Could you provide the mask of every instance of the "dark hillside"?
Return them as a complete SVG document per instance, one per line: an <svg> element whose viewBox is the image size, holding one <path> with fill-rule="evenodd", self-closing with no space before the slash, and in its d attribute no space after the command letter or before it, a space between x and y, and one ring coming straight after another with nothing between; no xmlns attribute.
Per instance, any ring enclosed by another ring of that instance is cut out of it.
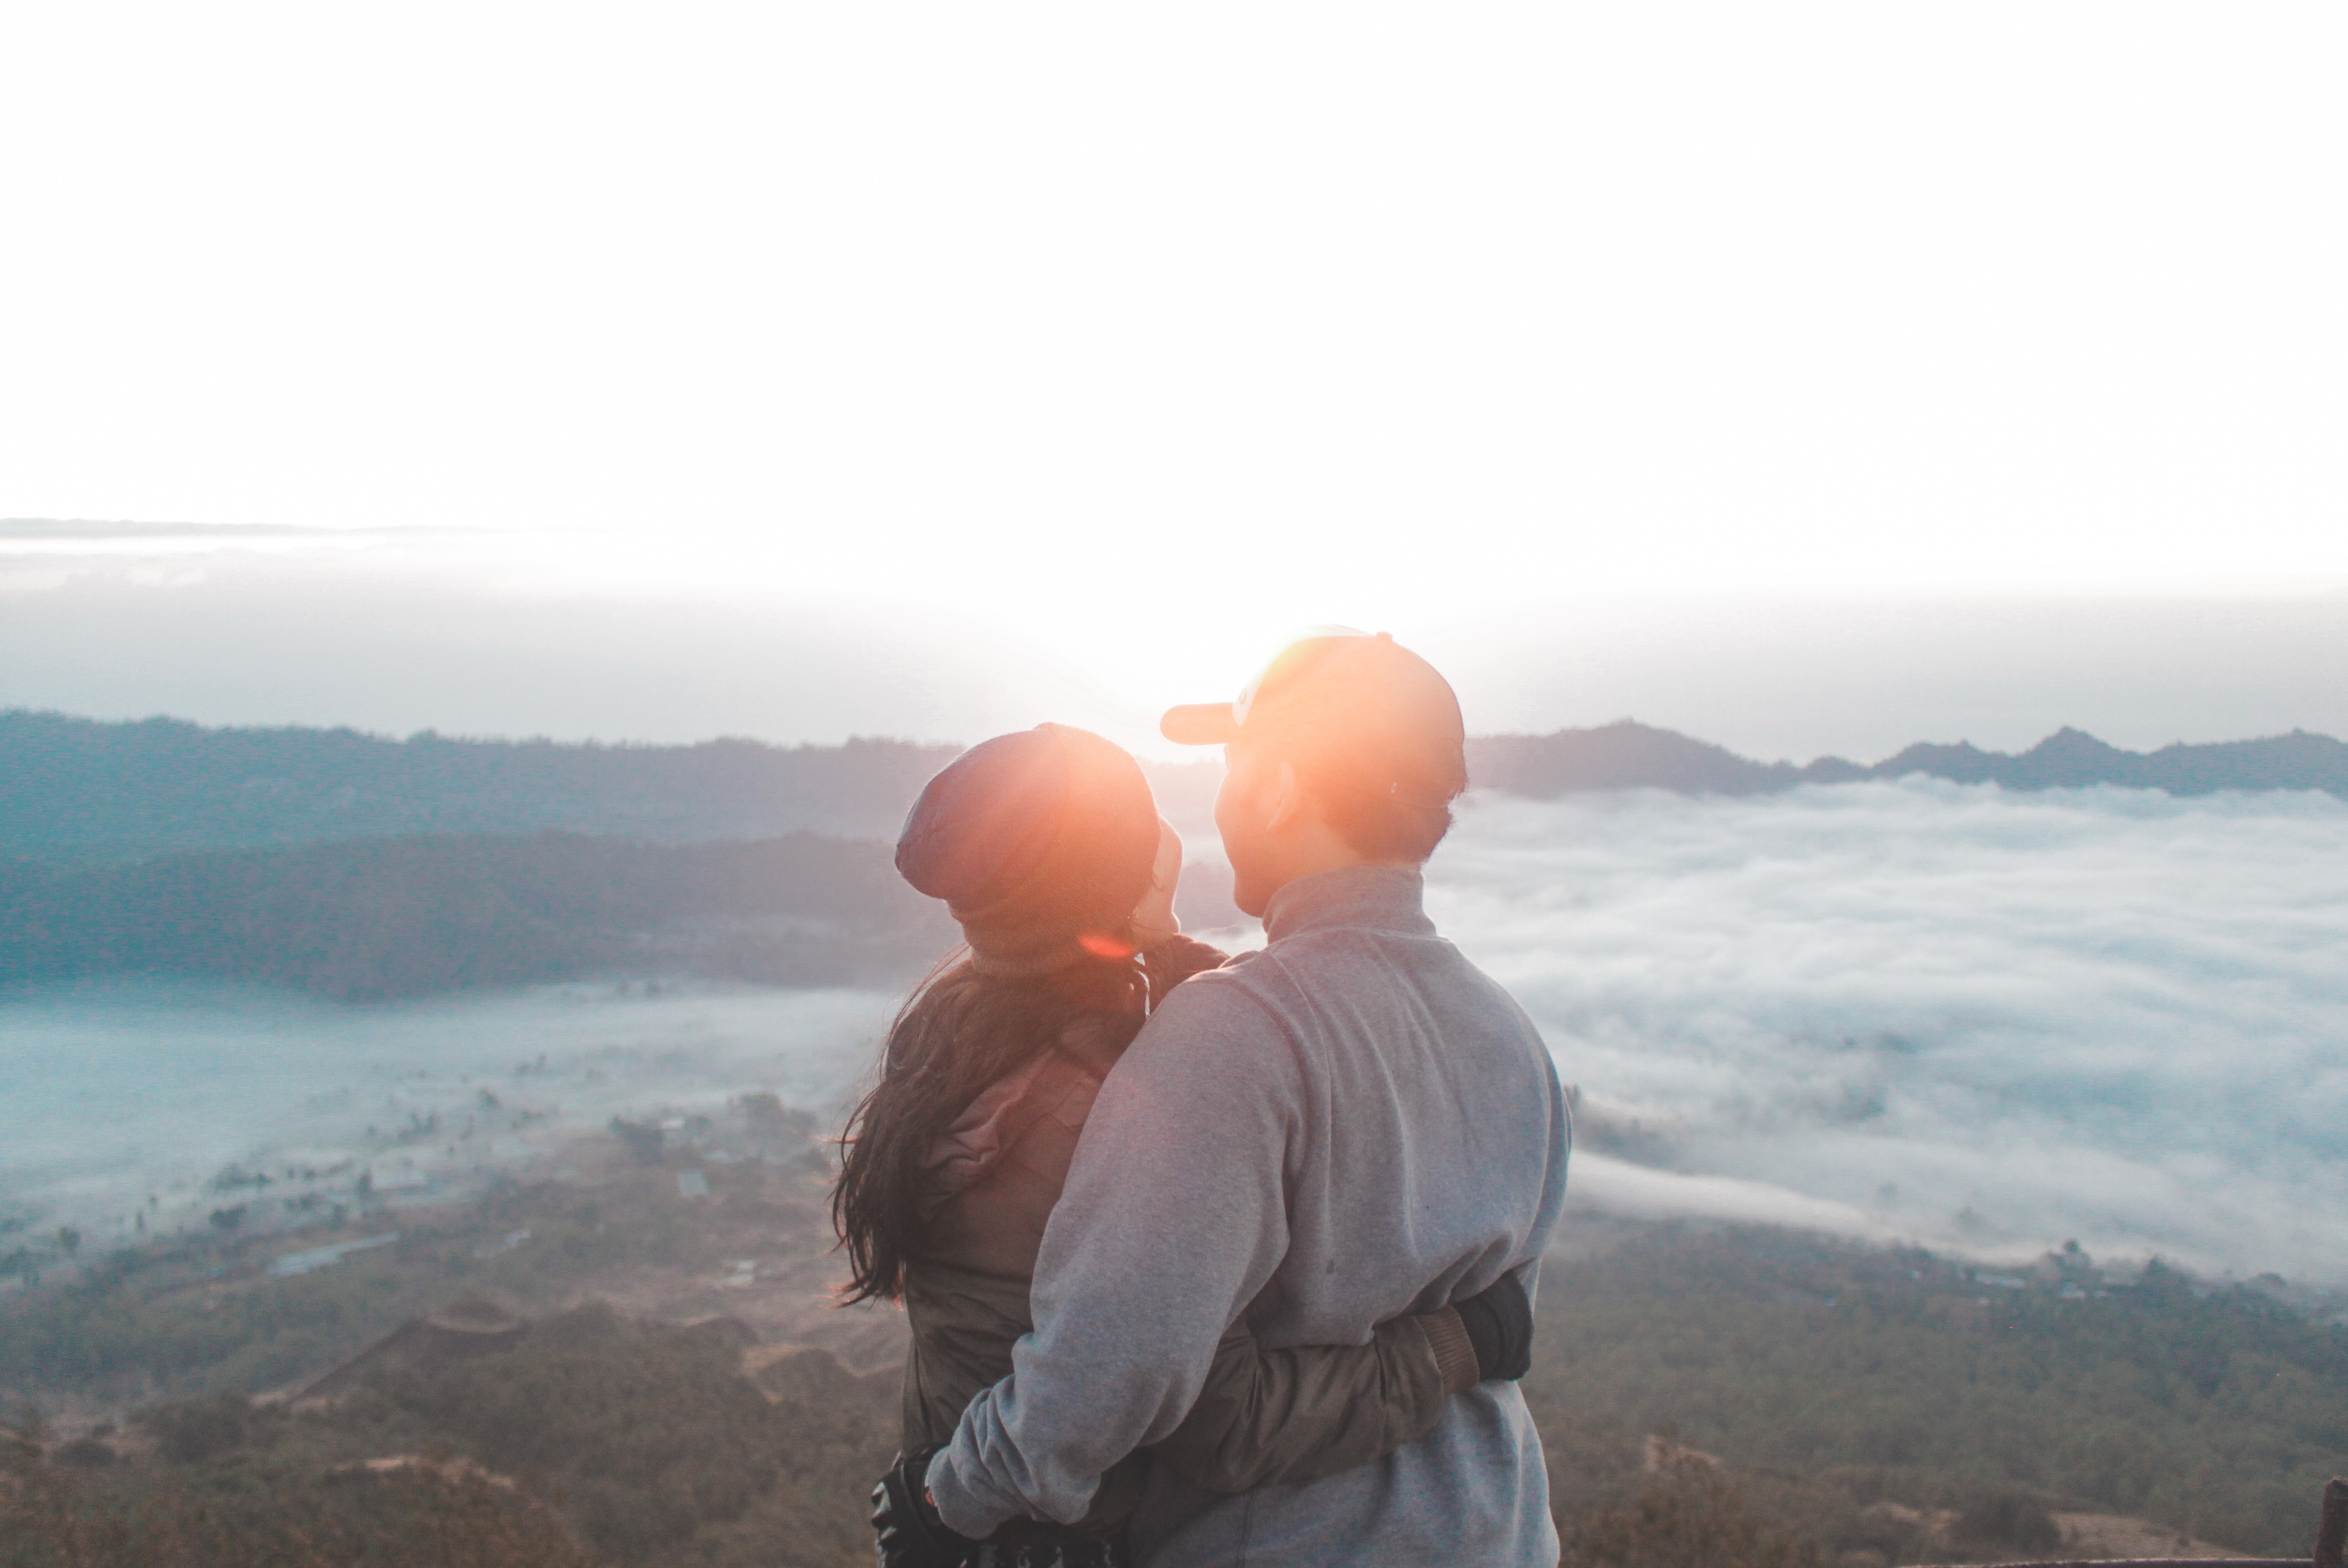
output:
<svg viewBox="0 0 2348 1568"><path fill-rule="evenodd" d="M169 856L138 864L69 870L26 860L0 863L0 983L123 971L198 974L279 983L348 1000L546 980L618 968L654 973L685 970L782 984L843 984L916 974L958 939L941 906L916 894L895 875L888 845L802 834L757 842L673 846L549 833L524 837L425 836L330 842L289 849Z"/></svg>
<svg viewBox="0 0 2348 1568"><path fill-rule="evenodd" d="M413 835L520 835L550 830L673 844L760 839L801 831L892 841L920 788L963 748L872 739L788 748L734 738L682 746L449 739L425 733L401 741L346 730L208 728L166 718L112 723L16 709L0 712L0 853L68 864L100 864L176 851L274 846L326 840ZM1219 764L1145 764L1162 808L1189 831L1208 834Z"/></svg>
<svg viewBox="0 0 2348 1568"><path fill-rule="evenodd" d="M1980 1280L1953 1260L1766 1230L1704 1235L1659 1229L1598 1258L1555 1260L1543 1268L1540 1340L1528 1389L1544 1431L1674 1429L1682 1440L1739 1465L1796 1477L1862 1510L1879 1500L1964 1508L2003 1490L2049 1510L2062 1501L2151 1520L2248 1553L2305 1555L2324 1481L2348 1470L2348 1328L2317 1323L2256 1286L2213 1286L2159 1266L2107 1278L2083 1252L2050 1255L2020 1289ZM1902 1548L1854 1534L1838 1545L1878 1549L1900 1562ZM1553 1462L1573 1465L1571 1445L1552 1449Z"/></svg>
<svg viewBox="0 0 2348 1568"><path fill-rule="evenodd" d="M613 1148L580 1181L522 1187L420 1223L412 1235L324 1275L266 1276L250 1237L200 1238L0 1303L0 1365L46 1370L16 1391L82 1410L70 1431L23 1432L16 1460L72 1519L100 1525L148 1501L210 1511L224 1550L120 1562L309 1564L274 1542L373 1536L381 1550L327 1559L406 1568L462 1561L509 1568L558 1562L565 1536L610 1566L870 1562L863 1495L891 1447L893 1374L874 1357L860 1376L804 1344L837 1268L818 1194L829 1173L822 1160L711 1165L712 1197L681 1200L667 1169L632 1170ZM1893 1568L1893 1564L2157 1554L2180 1533L2236 1553L2306 1556L2324 1479L2348 1467L2348 1330L2315 1322L2257 1287L2210 1284L2166 1268L2105 1272L2080 1252L2053 1254L2017 1280L1922 1252L1871 1249L1782 1231L1616 1226L1585 1214L1567 1224L1579 1252L1546 1261L1528 1399L1550 1461L1553 1501L1576 1568ZM511 1297L530 1319L510 1350L438 1366L374 1368L332 1405L246 1403L244 1390L312 1380L410 1310L465 1292ZM443 1477L501 1477L517 1540L537 1529L541 1546L459 1560L412 1539L419 1499L379 1489L427 1459ZM2082 1521L2137 1525L2153 1552L2072 1551ZM601 1294L643 1300L657 1281L668 1321L572 1304ZM721 1258L759 1253L754 1290L713 1286ZM526 1220L530 1245L489 1255L478 1244ZM798 1317L760 1303L797 1291L809 1305ZM0 1479L0 1565L13 1496ZM680 1327L716 1309L746 1317Z"/></svg>
<svg viewBox="0 0 2348 1568"><path fill-rule="evenodd" d="M885 740L852 740L840 746L778 747L741 739L676 747L448 739L426 733L400 741L341 729L212 729L163 718L116 724L21 710L0 713L0 850L46 857L109 856L411 834L514 835L550 829L674 843L769 837L799 830L892 839L919 787L960 749Z"/></svg>
<svg viewBox="0 0 2348 1568"><path fill-rule="evenodd" d="M10 1520L12 1496L0 1491L0 1522L59 1547L139 1522L146 1547L108 1560L125 1568L314 1568L330 1561L388 1568L823 1568L870 1559L861 1497L894 1451L895 1378L855 1378L820 1350L805 1353L821 1366L768 1389L744 1373L739 1346L720 1330L633 1321L592 1304L536 1323L516 1350L430 1373L386 1373L325 1408L253 1407L235 1395L149 1408L124 1435L25 1444L40 1457L27 1466L77 1532L37 1517ZM433 1527L444 1512L463 1522L454 1532ZM60 1552L46 1563L97 1563Z"/></svg>

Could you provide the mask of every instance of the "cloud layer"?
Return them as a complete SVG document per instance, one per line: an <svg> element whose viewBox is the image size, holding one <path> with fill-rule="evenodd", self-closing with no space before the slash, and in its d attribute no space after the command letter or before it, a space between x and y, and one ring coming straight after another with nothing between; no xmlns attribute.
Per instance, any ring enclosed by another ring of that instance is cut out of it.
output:
<svg viewBox="0 0 2348 1568"><path fill-rule="evenodd" d="M2099 1255L2160 1253L2199 1267L2337 1282L2348 1275L2348 804L2321 795L2169 797L2113 789L2023 795L1913 779L1721 801L1643 793L1551 801L1473 800L1431 871L1431 906L1446 931L1525 1002L1583 1099L1574 1204L1622 1215L1778 1223L2003 1256L2075 1237ZM759 1088L833 1114L870 1056L895 999L873 993L565 987L493 999L353 1009L252 991L126 982L0 1004L0 1215L110 1234L149 1191L165 1196L159 1218L198 1225L222 1198L202 1185L226 1164L326 1167L355 1153L388 1179L422 1176L448 1194L615 1114L682 1113ZM431 1138L401 1132L437 1113Z"/></svg>
<svg viewBox="0 0 2348 1568"><path fill-rule="evenodd" d="M2348 804L2320 796L2274 794L2175 801L2156 793L2100 790L2024 795L1913 780L1804 790L1766 801L1696 801L1646 792L1543 804L1489 798L1474 804L1435 866L1433 906L1447 931L1523 999L1585 1098L1582 1199L1624 1211L1769 1219L1988 1251L2031 1250L2072 1236L2096 1251L2160 1252L2208 1267L2337 1276L2348 1253Z"/></svg>

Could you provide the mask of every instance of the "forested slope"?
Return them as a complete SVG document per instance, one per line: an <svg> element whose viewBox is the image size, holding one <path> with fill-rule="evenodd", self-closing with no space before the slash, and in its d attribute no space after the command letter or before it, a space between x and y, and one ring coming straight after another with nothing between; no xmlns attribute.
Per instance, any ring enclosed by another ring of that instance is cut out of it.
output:
<svg viewBox="0 0 2348 1568"><path fill-rule="evenodd" d="M690 746L561 744L542 741L460 740L423 733L400 741L344 730L208 728L169 719L103 723L52 712L0 712L0 851L43 856L121 855L411 834L514 835L549 829L673 843L770 837L799 830L893 839L909 801L960 748L885 740L852 740L840 746L778 747L746 740L715 740Z"/></svg>
<svg viewBox="0 0 2348 1568"><path fill-rule="evenodd" d="M802 834L748 843L667 846L550 833L522 837L423 836L335 841L289 849L191 854L77 869L28 861L0 862L0 984L113 972L208 975L282 984L344 999L366 999L545 980L614 969L656 974L685 970L788 985L893 980L924 968L959 938L942 906L915 893L897 876L887 844Z"/></svg>
<svg viewBox="0 0 2348 1568"><path fill-rule="evenodd" d="M870 1547L860 1527L864 1493L892 1446L893 1385L886 1368L859 1378L819 1356L742 1351L743 1323L690 1328L537 1305L666 1281L683 1306L722 1299L707 1284L748 1225L819 1244L820 1164L713 1168L711 1199L681 1200L661 1169L623 1184L590 1162L600 1185L530 1184L427 1222L333 1273L272 1280L258 1265L284 1241L212 1237L0 1304L0 1357L29 1406L84 1411L71 1427L20 1444L58 1508L93 1527L154 1502L182 1523L209 1508L222 1547L170 1563L305 1563L290 1542L374 1531L383 1568L441 1564L417 1511L431 1499L387 1489L366 1460L419 1454L508 1479L511 1539L574 1558L484 1553L483 1568L559 1561L670 1568L850 1561ZM2117 1513L2239 1552L2306 1555L2323 1479L2348 1467L2348 1337L2250 1287L2205 1283L2164 1268L2107 1282L2083 1255L2056 1255L2019 1290L1982 1280L1956 1259L1847 1245L1783 1232L1630 1228L1609 1246L1546 1262L1529 1404L1541 1432L1568 1560L1584 1568L1861 1568L2066 1555L2060 1520ZM246 1405L243 1394L307 1382L408 1313L462 1291L511 1297L539 1318L516 1352L441 1368L370 1371L355 1396L325 1409ZM459 1486L441 1501L496 1524ZM516 1233L532 1237L516 1251L480 1245Z"/></svg>
<svg viewBox="0 0 2348 1568"><path fill-rule="evenodd" d="M2085 1253L2054 1253L2022 1279L1914 1250L1886 1250L1766 1229L1708 1235L1669 1228L1641 1232L1604 1256L1545 1265L1535 1375L1528 1383L1552 1413L1582 1411L1590 1431L1638 1433L1663 1429L1744 1470L1801 1481L1823 1531L1846 1530L1845 1546L1867 1545L1859 1522L1826 1522L1837 1495L1860 1509L1886 1496L1913 1506L1972 1507L2002 1490L2035 1500L2039 1509L2092 1507L2144 1517L2243 1552L2305 1555L2323 1481L2348 1470L2348 1327L2319 1322L2258 1286L2217 1285L2158 1265L2106 1276Z"/></svg>

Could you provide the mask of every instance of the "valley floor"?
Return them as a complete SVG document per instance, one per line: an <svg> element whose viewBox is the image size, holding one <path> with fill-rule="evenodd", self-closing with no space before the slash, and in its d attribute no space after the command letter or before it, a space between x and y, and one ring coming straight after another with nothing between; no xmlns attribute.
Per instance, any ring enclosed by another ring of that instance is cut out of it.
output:
<svg viewBox="0 0 2348 1568"><path fill-rule="evenodd" d="M902 1318L881 1307L840 1310L824 1196L830 1158L812 1122L759 1096L672 1128L625 1122L566 1146L558 1179L509 1183L464 1203L351 1214L340 1228L263 1237L226 1234L98 1256L0 1301L0 1394L15 1409L0 1494L0 1564L132 1563L600 1564L669 1568L869 1561L864 1494L892 1450ZM2011 1277L1921 1252L1863 1247L1786 1231L1638 1225L1581 1216L1544 1271L1536 1365L1524 1387L1543 1436L1570 1562L1634 1568L1705 1562L1807 1568L2102 1555L2304 1554L2323 1478L2348 1468L2348 1337L2256 1288L2210 1286L2161 1267L2108 1281L2084 1253L2059 1253ZM528 1323L479 1356L364 1355L407 1322ZM306 1396L339 1367L332 1399Z"/></svg>

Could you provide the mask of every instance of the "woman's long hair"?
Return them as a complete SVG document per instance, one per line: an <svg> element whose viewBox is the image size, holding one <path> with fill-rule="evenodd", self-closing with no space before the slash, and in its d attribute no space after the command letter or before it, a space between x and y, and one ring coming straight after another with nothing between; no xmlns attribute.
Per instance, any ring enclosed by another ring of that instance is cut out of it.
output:
<svg viewBox="0 0 2348 1568"><path fill-rule="evenodd" d="M905 1265L919 1245L925 1215L926 1164L932 1150L968 1106L990 1085L1022 1068L1080 1019L1129 1010L1142 979L1129 959L1088 958L1052 975L1017 978L982 975L958 952L945 958L906 1000L887 1033L878 1081L852 1110L842 1137L842 1165L831 1195L832 1220L849 1257L853 1276L844 1301L900 1298Z"/></svg>

